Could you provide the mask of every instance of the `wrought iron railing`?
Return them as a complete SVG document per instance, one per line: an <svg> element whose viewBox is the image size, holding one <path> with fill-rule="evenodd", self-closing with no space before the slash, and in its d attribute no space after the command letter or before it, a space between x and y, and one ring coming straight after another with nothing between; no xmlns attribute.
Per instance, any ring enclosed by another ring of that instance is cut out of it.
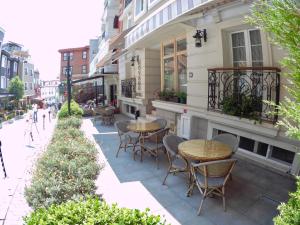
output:
<svg viewBox="0 0 300 225"><path fill-rule="evenodd" d="M135 97L136 89L136 79L134 78L130 78L128 79L122 80L121 83L121 88L122 96L125 97L131 98Z"/></svg>
<svg viewBox="0 0 300 225"><path fill-rule="evenodd" d="M222 112L226 114L262 121L266 121L274 123L277 121L276 108L265 101L271 101L279 105L280 89L280 69L273 67L241 67L239 68L214 68L208 69L208 110Z"/></svg>

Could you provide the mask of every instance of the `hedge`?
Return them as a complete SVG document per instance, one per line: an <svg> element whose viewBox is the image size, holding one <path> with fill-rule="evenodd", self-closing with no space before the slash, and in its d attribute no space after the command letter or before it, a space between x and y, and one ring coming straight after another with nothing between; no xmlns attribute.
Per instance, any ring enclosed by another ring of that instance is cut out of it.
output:
<svg viewBox="0 0 300 225"><path fill-rule="evenodd" d="M83 114L83 110L79 105L78 103L73 100L71 100L70 107L70 111L72 116L77 116L81 117ZM69 117L68 110L68 104L66 101L62 106L58 114L58 117L59 119Z"/></svg>
<svg viewBox="0 0 300 225"><path fill-rule="evenodd" d="M81 119L72 117L59 120L48 148L37 162L36 168L33 174L31 185L25 189L25 196L29 205L36 209L40 207L48 207L54 203L61 203L71 199L76 199L83 196L94 194L95 188L95 179L100 170L101 166L97 162L97 150L93 144L86 139L82 131L79 130Z"/></svg>
<svg viewBox="0 0 300 225"><path fill-rule="evenodd" d="M277 225L299 225L300 223L300 179L298 176L297 185L297 189L295 192L291 193L290 192L290 197L287 203L282 203L278 208L280 212L280 214L276 217L274 219L274 224Z"/></svg>
<svg viewBox="0 0 300 225"><path fill-rule="evenodd" d="M149 215L149 209L142 211L135 209L120 208L115 204L111 206L95 197L90 197L84 200L69 201L60 205L51 205L48 209L42 208L35 211L25 218L25 224L30 225L52 225L56 224L63 225L114 225L120 224L133 225L164 225L166 222L161 220L160 216Z"/></svg>

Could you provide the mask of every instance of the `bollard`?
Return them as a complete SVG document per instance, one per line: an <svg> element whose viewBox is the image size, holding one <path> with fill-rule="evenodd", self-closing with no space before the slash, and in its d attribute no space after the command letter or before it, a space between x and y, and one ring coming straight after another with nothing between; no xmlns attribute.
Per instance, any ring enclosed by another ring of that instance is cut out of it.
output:
<svg viewBox="0 0 300 225"><path fill-rule="evenodd" d="M0 140L0 154L1 162L4 174L5 178L7 177L6 171L3 158L1 149L2 145L2 143Z"/></svg>
<svg viewBox="0 0 300 225"><path fill-rule="evenodd" d="M46 117L44 113L43 115L43 130L45 130L45 117Z"/></svg>
<svg viewBox="0 0 300 225"><path fill-rule="evenodd" d="M51 122L51 116L50 118L51 111L49 109L48 113L49 117L49 122Z"/></svg>

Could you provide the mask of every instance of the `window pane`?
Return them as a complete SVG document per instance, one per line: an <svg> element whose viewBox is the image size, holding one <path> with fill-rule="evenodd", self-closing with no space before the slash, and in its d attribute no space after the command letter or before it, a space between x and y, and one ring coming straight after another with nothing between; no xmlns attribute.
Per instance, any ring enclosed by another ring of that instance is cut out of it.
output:
<svg viewBox="0 0 300 225"><path fill-rule="evenodd" d="M244 32L239 32L241 33L233 33L232 36L232 47L239 47L243 46L244 48L245 44Z"/></svg>
<svg viewBox="0 0 300 225"><path fill-rule="evenodd" d="M244 47L236 47L238 48L233 48L233 61L236 62L242 61L246 61L246 48Z"/></svg>
<svg viewBox="0 0 300 225"><path fill-rule="evenodd" d="M169 55L173 55L174 53L174 45L172 42L171 44L165 45L164 48L164 56Z"/></svg>
<svg viewBox="0 0 300 225"><path fill-rule="evenodd" d="M267 151L268 147L268 144L267 144L260 142L259 141L257 148L257 154L264 156L266 156Z"/></svg>
<svg viewBox="0 0 300 225"><path fill-rule="evenodd" d="M250 33L250 39L251 45L261 45L261 40L260 31L258 30L252 30L248 32Z"/></svg>
<svg viewBox="0 0 300 225"><path fill-rule="evenodd" d="M186 39L181 39L183 40L178 40L177 43L177 50L178 52L183 51L185 51L187 48L187 44Z"/></svg>
<svg viewBox="0 0 300 225"><path fill-rule="evenodd" d="M246 138L241 136L240 138L240 142L239 147L245 150L247 150L253 152L254 148L255 141L251 139Z"/></svg>
<svg viewBox="0 0 300 225"><path fill-rule="evenodd" d="M168 90L172 90L173 88L174 72L174 58L172 57L173 58L164 59L164 89Z"/></svg>
<svg viewBox="0 0 300 225"><path fill-rule="evenodd" d="M179 91L182 92L187 92L187 56L184 54L177 56L177 67L178 77Z"/></svg>
<svg viewBox="0 0 300 225"><path fill-rule="evenodd" d="M295 153L278 147L273 146L272 154L272 158L278 159L282 161L287 162L291 164L293 161Z"/></svg>
<svg viewBox="0 0 300 225"><path fill-rule="evenodd" d="M255 61L262 61L263 59L262 51L262 47L260 46L251 46L251 50L252 60Z"/></svg>

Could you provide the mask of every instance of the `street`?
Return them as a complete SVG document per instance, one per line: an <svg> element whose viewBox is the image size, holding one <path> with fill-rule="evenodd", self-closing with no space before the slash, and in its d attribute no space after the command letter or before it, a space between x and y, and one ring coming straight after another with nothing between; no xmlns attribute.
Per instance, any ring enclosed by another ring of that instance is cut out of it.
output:
<svg viewBox="0 0 300 225"><path fill-rule="evenodd" d="M25 185L30 181L31 168L36 158L43 149L51 136L56 120L53 120L51 115L51 123L49 120L48 110L38 109L38 122L32 124L33 142L31 139L28 132L24 135L29 126L27 121L25 120L29 118L28 114L24 115L23 119L16 120L11 124L5 123L0 131L0 139L2 143L2 151L7 178L4 178L4 174L1 165L0 172L0 224L15 224L22 224L22 217L26 215L30 210L30 209L27 205L23 194ZM43 128L43 116L45 113L45 131Z"/></svg>

